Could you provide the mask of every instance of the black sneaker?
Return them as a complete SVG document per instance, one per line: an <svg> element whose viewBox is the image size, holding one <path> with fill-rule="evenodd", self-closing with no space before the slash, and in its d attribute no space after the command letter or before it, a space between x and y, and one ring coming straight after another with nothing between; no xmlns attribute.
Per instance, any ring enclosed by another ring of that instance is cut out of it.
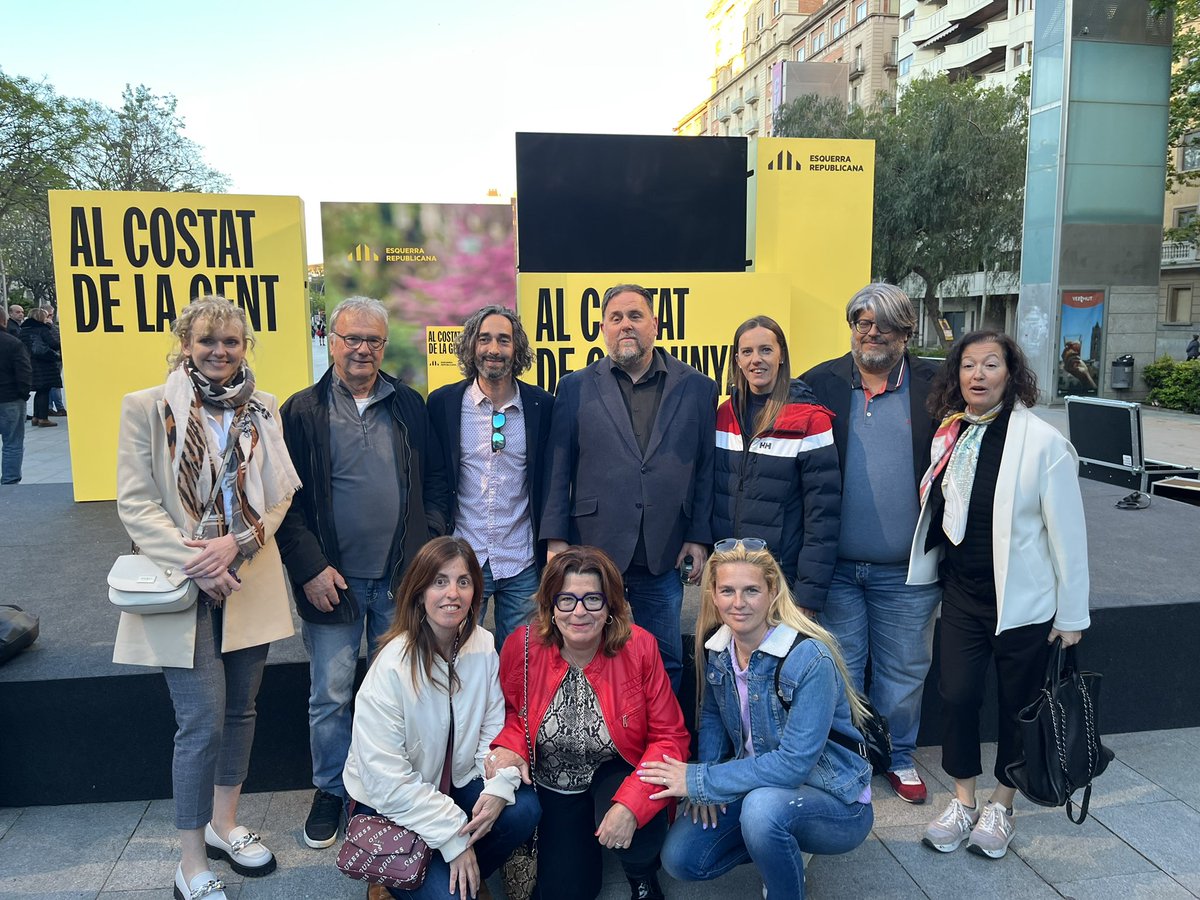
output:
<svg viewBox="0 0 1200 900"><path fill-rule="evenodd" d="M631 900L664 900L664 896L656 876L652 874L645 878L627 878L631 888Z"/></svg>
<svg viewBox="0 0 1200 900"><path fill-rule="evenodd" d="M341 820L343 801L340 797L319 789L315 791L311 807L304 827L304 841L310 848L319 849L330 847L336 841Z"/></svg>

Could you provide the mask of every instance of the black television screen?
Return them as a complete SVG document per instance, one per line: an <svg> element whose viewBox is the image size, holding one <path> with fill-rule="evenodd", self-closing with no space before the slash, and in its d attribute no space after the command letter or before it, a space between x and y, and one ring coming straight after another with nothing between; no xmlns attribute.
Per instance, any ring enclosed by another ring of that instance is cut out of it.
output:
<svg viewBox="0 0 1200 900"><path fill-rule="evenodd" d="M704 272L745 270L746 236L747 142L742 138L522 133L516 134L518 265L522 272Z"/></svg>

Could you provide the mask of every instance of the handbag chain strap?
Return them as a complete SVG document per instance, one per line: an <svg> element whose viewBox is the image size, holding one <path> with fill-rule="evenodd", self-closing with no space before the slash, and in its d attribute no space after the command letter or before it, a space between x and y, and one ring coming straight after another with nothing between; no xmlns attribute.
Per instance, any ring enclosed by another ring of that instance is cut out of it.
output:
<svg viewBox="0 0 1200 900"><path fill-rule="evenodd" d="M524 643L523 688L523 695L521 717L523 722L527 753L530 769L530 779L536 792L536 785L531 774L534 764L534 755L529 726L528 680L529 672L529 625L525 628Z"/></svg>

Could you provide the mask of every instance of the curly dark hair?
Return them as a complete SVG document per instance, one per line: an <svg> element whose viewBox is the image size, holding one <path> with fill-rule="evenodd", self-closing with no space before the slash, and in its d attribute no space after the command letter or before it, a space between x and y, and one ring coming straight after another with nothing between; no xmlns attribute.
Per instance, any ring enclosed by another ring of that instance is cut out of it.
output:
<svg viewBox="0 0 1200 900"><path fill-rule="evenodd" d="M967 406L960 387L960 369L965 348L977 343L992 342L1002 347L1008 372L1008 380L1003 401L1004 409L1011 409L1018 399L1027 406L1035 406L1037 398L1037 382L1036 377L1018 343L1011 336L999 331L984 329L968 333L953 344L948 353L944 365L940 368L931 385L927 401L927 408L933 417L940 420L951 413L964 410Z"/></svg>
<svg viewBox="0 0 1200 900"><path fill-rule="evenodd" d="M475 348L483 322L488 316L501 315L511 323L513 334L513 376L518 377L530 368L533 362L533 356L528 338L515 311L500 305L490 305L482 308L473 314L465 321L463 330L460 334L456 346L456 353L460 370L469 378L474 378L479 374L475 361Z"/></svg>

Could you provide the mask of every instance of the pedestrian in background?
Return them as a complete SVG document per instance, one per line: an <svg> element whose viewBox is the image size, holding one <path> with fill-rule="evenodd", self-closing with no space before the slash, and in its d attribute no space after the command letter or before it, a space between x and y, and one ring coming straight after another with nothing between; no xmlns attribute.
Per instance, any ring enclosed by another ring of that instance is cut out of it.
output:
<svg viewBox="0 0 1200 900"><path fill-rule="evenodd" d="M0 445L0 484L15 484L21 482L25 428L25 410L32 383L32 369L28 351L24 343L8 331L8 311L0 303Z"/></svg>
<svg viewBox="0 0 1200 900"><path fill-rule="evenodd" d="M22 325L20 337L27 348L32 362L32 385L34 393L34 403L32 424L36 427L56 427L58 423L49 420L49 401L51 390L62 387L60 370L61 348L57 332L48 324L48 315L43 308L34 308L29 314Z"/></svg>

